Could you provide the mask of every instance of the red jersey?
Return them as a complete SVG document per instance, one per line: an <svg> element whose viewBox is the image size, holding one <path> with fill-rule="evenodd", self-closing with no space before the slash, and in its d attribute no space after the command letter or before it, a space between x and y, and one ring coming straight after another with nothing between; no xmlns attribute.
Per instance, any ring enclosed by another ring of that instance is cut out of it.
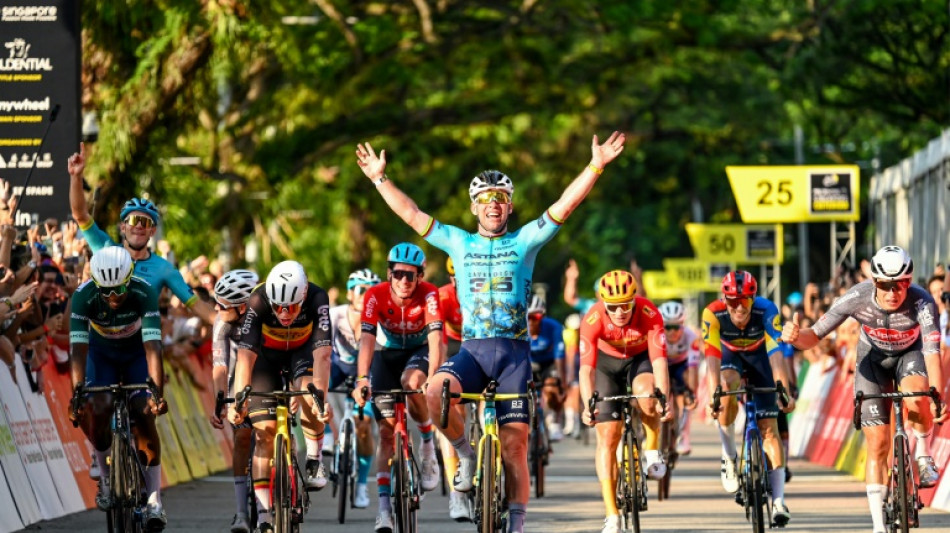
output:
<svg viewBox="0 0 950 533"><path fill-rule="evenodd" d="M667 358L667 347L662 316L654 304L646 298L636 297L630 322L620 328L611 322L603 302L597 302L583 318L580 329L580 347L581 365L596 367L598 352L602 352L609 356L624 359L631 358L648 350L650 361Z"/></svg>
<svg viewBox="0 0 950 533"><path fill-rule="evenodd" d="M420 281L406 304L402 307L394 302L389 282L384 282L371 287L364 296L364 309L361 318L361 330L376 335L378 325L382 327L385 338L384 348L394 349L415 348L426 344L428 332L441 330L443 324L438 295L438 289L428 282Z"/></svg>
<svg viewBox="0 0 950 533"><path fill-rule="evenodd" d="M461 341L462 323L463 319L455 285L450 282L438 289L441 310L444 318L443 341L445 341L446 337L454 340Z"/></svg>

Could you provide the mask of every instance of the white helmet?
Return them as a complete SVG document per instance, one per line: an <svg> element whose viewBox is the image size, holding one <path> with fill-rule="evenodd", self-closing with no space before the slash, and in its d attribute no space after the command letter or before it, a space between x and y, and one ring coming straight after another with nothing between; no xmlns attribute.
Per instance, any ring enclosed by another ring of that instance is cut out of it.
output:
<svg viewBox="0 0 950 533"><path fill-rule="evenodd" d="M539 313L546 314L546 303L544 297L538 294L534 294L531 298L530 302L527 309L527 314Z"/></svg>
<svg viewBox="0 0 950 533"><path fill-rule="evenodd" d="M660 305L658 308L663 318L665 324L673 324L682 325L685 321L685 308L682 303L675 301L669 301Z"/></svg>
<svg viewBox="0 0 950 533"><path fill-rule="evenodd" d="M110 246L102 249L94 254L90 262L91 276L98 287L115 287L127 283L132 274L134 265L130 254L124 247Z"/></svg>
<svg viewBox="0 0 950 533"><path fill-rule="evenodd" d="M299 262L288 260L278 264L271 270L266 279L266 294L272 304L287 305L300 303L306 298L307 290L309 283L303 267Z"/></svg>
<svg viewBox="0 0 950 533"><path fill-rule="evenodd" d="M495 170L486 170L477 175L471 182L469 189L470 201L475 202L476 198L481 192L489 190L502 190L506 192L510 195L513 195L513 184L510 178L502 172Z"/></svg>
<svg viewBox="0 0 950 533"><path fill-rule="evenodd" d="M235 305L245 303L250 297L253 290L259 281L258 275L253 271L242 269L236 269L225 273L216 283L214 287L214 297L217 302L223 305Z"/></svg>
<svg viewBox="0 0 950 533"><path fill-rule="evenodd" d="M878 280L894 281L898 280L911 279L913 274L913 262L909 255L901 247L895 246L885 246L878 250L872 258L870 267L872 278Z"/></svg>

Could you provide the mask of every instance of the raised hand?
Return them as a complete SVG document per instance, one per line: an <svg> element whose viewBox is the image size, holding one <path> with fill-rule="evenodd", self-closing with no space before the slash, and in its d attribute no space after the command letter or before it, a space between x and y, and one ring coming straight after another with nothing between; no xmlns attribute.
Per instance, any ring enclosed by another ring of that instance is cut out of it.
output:
<svg viewBox="0 0 950 533"><path fill-rule="evenodd" d="M80 151L69 157L67 161L67 170L71 177L75 179L82 179L86 163L86 156L84 143L80 143Z"/></svg>
<svg viewBox="0 0 950 533"><path fill-rule="evenodd" d="M576 262L574 259L569 259L568 266L565 271L565 278L570 279L576 280L579 276L580 272Z"/></svg>
<svg viewBox="0 0 950 533"><path fill-rule="evenodd" d="M792 319L784 324L782 332L782 341L791 344L798 340L800 329L800 316L798 312L794 312Z"/></svg>
<svg viewBox="0 0 950 533"><path fill-rule="evenodd" d="M599 144L598 135L593 135L592 146L592 155L591 164L601 169L617 157L622 152L625 141L625 135L615 130L608 139L603 144Z"/></svg>
<svg viewBox="0 0 950 533"><path fill-rule="evenodd" d="M378 156L370 144L367 142L357 145L356 155L358 160L358 164L365 175L372 180L377 180L384 176L386 164L385 150L380 151Z"/></svg>

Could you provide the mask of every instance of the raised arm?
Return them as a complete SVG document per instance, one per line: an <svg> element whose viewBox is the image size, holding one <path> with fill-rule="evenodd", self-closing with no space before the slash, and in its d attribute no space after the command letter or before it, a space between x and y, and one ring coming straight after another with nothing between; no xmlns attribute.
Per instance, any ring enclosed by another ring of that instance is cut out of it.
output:
<svg viewBox="0 0 950 533"><path fill-rule="evenodd" d="M405 222L419 234L425 231L431 219L429 215L419 209L415 202L397 187L385 174L386 161L384 149L378 155L368 142L358 145L356 152L358 164L363 172L374 184L390 208Z"/></svg>
<svg viewBox="0 0 950 533"><path fill-rule="evenodd" d="M84 143L80 143L80 151L70 156L67 162L67 169L70 176L69 199L72 215L75 220L80 226L85 227L91 219L87 205L83 188L83 177L86 161L86 155Z"/></svg>
<svg viewBox="0 0 950 533"><path fill-rule="evenodd" d="M616 131L602 144L598 144L598 137L594 135L591 148L592 152L592 157L590 162L584 170L580 173L564 191L559 199L549 208L549 212L557 221L565 221L586 197L602 173L606 165L612 161L622 152L625 139L625 135Z"/></svg>

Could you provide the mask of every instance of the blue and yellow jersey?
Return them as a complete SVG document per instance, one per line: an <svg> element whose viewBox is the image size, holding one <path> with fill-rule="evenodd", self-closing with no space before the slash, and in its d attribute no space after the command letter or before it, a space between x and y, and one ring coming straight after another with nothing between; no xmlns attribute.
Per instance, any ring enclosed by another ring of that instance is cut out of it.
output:
<svg viewBox="0 0 950 533"><path fill-rule="evenodd" d="M702 318L703 329L704 355L721 359L723 352L742 353L752 355L756 353L770 355L781 349L781 317L775 304L764 297L755 297L751 310L751 316L747 325L741 329L735 326L730 317L724 300L716 300L704 309Z"/></svg>

